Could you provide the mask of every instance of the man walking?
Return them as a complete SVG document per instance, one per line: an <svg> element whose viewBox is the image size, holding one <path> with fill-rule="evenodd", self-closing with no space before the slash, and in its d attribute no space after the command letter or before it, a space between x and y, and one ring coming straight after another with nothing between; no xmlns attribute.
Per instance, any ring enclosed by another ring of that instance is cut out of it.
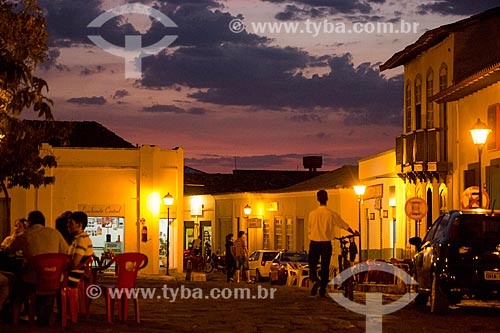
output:
<svg viewBox="0 0 500 333"><path fill-rule="evenodd" d="M242 279L246 277L247 283L252 283L252 280L250 279L250 275L248 259L248 252L246 244L246 241L244 237L245 233L244 231L239 231L236 241L235 241L232 249L233 255L236 260L236 273L237 283L240 283L240 278Z"/></svg>
<svg viewBox="0 0 500 333"><path fill-rule="evenodd" d="M332 252L332 241L335 236L335 226L345 230L353 234L355 233L350 227L337 213L326 207L328 199L328 193L324 190L317 191L317 200L321 206L310 212L308 220L308 235L310 240L309 255L309 261L310 279L314 284L311 290L311 295L316 296L319 287L320 296L326 296L326 287L329 281L329 269ZM317 265L321 260L321 265L320 278L318 278L317 269Z"/></svg>

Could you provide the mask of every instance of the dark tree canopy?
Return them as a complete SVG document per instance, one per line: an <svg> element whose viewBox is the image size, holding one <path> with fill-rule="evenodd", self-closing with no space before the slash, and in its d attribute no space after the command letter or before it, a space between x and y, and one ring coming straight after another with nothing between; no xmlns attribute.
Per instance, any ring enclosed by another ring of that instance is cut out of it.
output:
<svg viewBox="0 0 500 333"><path fill-rule="evenodd" d="M52 136L58 134L53 129L52 123L53 118L51 107L53 102L44 95L48 90L47 82L35 75L36 66L44 62L48 57L47 39L48 35L44 18L36 0L0 0L0 155L0 186L6 200L6 215L10 220L10 209L8 188L19 186L24 188L37 187L52 183L55 179L46 174L46 169L56 166L55 158L51 153L40 150L42 143ZM30 112L35 111L39 117L44 118L43 126L33 127L28 122L20 120L19 115L26 109Z"/></svg>
<svg viewBox="0 0 500 333"><path fill-rule="evenodd" d="M52 119L51 106L52 102L42 92L48 89L47 83L42 79L34 75L34 71L37 65L45 61L48 55L46 24L36 0L12 1L0 0L0 109L12 116L17 116L26 108L32 108L41 118Z"/></svg>

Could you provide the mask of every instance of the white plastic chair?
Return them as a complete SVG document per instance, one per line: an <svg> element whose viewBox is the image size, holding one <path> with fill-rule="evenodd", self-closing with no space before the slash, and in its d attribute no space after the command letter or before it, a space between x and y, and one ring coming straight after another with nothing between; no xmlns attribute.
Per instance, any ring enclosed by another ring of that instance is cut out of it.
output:
<svg viewBox="0 0 500 333"><path fill-rule="evenodd" d="M295 285L300 287L303 286L303 281L308 278L309 278L309 268L305 266L303 266L299 263L295 264L296 265L295 267L288 263L287 264L287 268L288 274L286 286L293 286Z"/></svg>

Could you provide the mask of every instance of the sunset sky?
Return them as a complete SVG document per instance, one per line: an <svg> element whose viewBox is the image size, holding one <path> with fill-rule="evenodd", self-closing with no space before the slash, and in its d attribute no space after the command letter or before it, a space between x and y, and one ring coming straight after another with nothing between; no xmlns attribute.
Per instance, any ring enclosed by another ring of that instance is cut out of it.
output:
<svg viewBox="0 0 500 333"><path fill-rule="evenodd" d="M38 72L49 84L49 95L54 101L55 120L97 121L133 144L149 144L168 149L178 146L185 149L186 165L208 172L231 172L234 168L249 169L302 170L302 156L323 155L323 170L332 170L346 164L356 165L358 160L393 148L396 136L402 133L403 68L379 74L378 66L407 45L414 42L426 31L500 5L500 0L442 0L438 1L344 0L182 0L157 1L38 0L47 17L51 59ZM142 58L142 79L125 78L125 59L106 52L91 42L87 35L99 35L112 44L123 48L126 35L142 35L142 46L154 44L166 35L177 36L173 43L156 55ZM130 14L113 18L99 28L88 26L100 13L127 3L153 6L173 21L177 27L166 28L160 21L152 22L147 15ZM402 21L418 28L407 33L349 32L355 23L363 29L369 29L380 22L391 23L398 30ZM259 24L275 24L281 31L255 31ZM240 21L244 24L243 31L233 32Z"/></svg>

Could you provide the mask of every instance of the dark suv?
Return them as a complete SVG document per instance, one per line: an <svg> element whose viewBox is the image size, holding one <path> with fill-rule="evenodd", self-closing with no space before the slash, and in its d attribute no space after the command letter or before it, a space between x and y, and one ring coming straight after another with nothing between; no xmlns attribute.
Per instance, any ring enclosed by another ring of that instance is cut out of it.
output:
<svg viewBox="0 0 500 333"><path fill-rule="evenodd" d="M414 258L414 277L418 283L417 290L419 294L416 299L416 304L426 304L430 295L431 313L441 313L447 310L449 305L459 303L463 298L488 299L500 299L500 212L494 212L483 210L474 211L452 211L441 216L432 224L423 240L418 237L411 238L409 243L416 246L417 253Z"/></svg>

